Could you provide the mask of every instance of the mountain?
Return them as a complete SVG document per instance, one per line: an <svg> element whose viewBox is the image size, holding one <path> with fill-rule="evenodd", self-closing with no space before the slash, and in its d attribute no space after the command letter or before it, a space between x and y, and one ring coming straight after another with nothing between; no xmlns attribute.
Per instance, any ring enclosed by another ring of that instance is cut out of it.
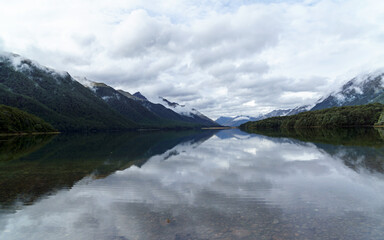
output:
<svg viewBox="0 0 384 240"><path fill-rule="evenodd" d="M282 129L305 128L316 128L320 127L327 128L348 127L365 126L373 126L377 123L384 108L384 105L380 103L373 103L367 105L349 106L335 107L324 109L303 112L295 115L287 116L274 117L266 119L260 121L250 122L241 125L240 128L248 130L257 129Z"/></svg>
<svg viewBox="0 0 384 240"><path fill-rule="evenodd" d="M240 125L249 121L255 121L260 120L260 117L254 117L239 115L240 116L232 117L218 117L220 118L216 119L216 123L217 123L223 126L230 126L235 127L240 126Z"/></svg>
<svg viewBox="0 0 384 240"><path fill-rule="evenodd" d="M52 126L41 119L33 115L20 110L19 109L3 105L0 105L0 133L25 133L48 132L58 132Z"/></svg>
<svg viewBox="0 0 384 240"><path fill-rule="evenodd" d="M372 73L366 74L362 74L352 79L342 86L340 90L332 93L326 97L319 100L316 104L311 110L316 110L339 106L345 106L362 105L377 102L384 103L384 90L383 81L384 71L377 71Z"/></svg>
<svg viewBox="0 0 384 240"><path fill-rule="evenodd" d="M272 117L283 116L289 116L297 114L301 112L303 112L307 111L313 107L310 105L305 105L303 106L296 107L292 109L282 109L274 110L268 113L261 116L260 116L259 120L268 118Z"/></svg>
<svg viewBox="0 0 384 240"><path fill-rule="evenodd" d="M76 81L66 72L59 72L49 68L42 66L36 62L11 53L0 53L0 103L18 108L41 118L51 124L60 131L79 131L102 130L117 130L138 128L138 124L126 118L112 109L100 98L96 96L93 92Z"/></svg>
<svg viewBox="0 0 384 240"><path fill-rule="evenodd" d="M160 128L181 127L196 127L201 125L196 123L185 117L167 108L160 104L156 104L151 102L139 92L132 95L128 92L121 90L117 90L103 83L99 83L91 81L83 77L75 77L75 79L93 92L114 110L130 120L137 123L142 127L156 127Z"/></svg>
<svg viewBox="0 0 384 240"><path fill-rule="evenodd" d="M11 53L0 53L0 104L16 107L22 110L40 117L62 132L71 131L111 131L144 128L193 128L207 126L216 126L217 124L196 111L195 115L187 116L176 112L160 104L156 104L149 101L139 92L131 94L122 90L117 90L103 83L93 82L85 78L76 77L76 79L66 72L60 72L43 66L36 62Z"/></svg>
<svg viewBox="0 0 384 240"><path fill-rule="evenodd" d="M134 96L136 100L147 101L149 100L140 93L141 92L137 92L132 95Z"/></svg>
<svg viewBox="0 0 384 240"><path fill-rule="evenodd" d="M100 98L111 108L133 122L139 123L141 127L150 126L160 126L164 120L150 111L137 101L136 97L127 92L118 91L111 87L103 83L99 83L91 81L86 78L79 77L75 77L76 80L91 90Z"/></svg>
<svg viewBox="0 0 384 240"><path fill-rule="evenodd" d="M234 117L220 117L215 121L219 124L223 126L233 126L237 127L247 122L252 121L257 121L273 117L282 116L289 116L297 114L303 112L307 111L313 106L307 105L303 106L302 106L291 109L282 109L274 110L266 114L262 114L256 117L247 116L241 115Z"/></svg>
<svg viewBox="0 0 384 240"><path fill-rule="evenodd" d="M319 99L315 105L308 105L297 107L293 109L281 110L275 110L269 113L264 115L261 119L279 116L289 116L297 114L301 112L317 110L324 109L341 106L348 106L363 105L377 102L380 103L384 103L384 84L383 80L384 74L384 70L379 70L373 73L363 74L357 76L349 81L345 84L338 90L334 92L323 98Z"/></svg>
<svg viewBox="0 0 384 240"><path fill-rule="evenodd" d="M212 120L195 109L194 108L190 108L184 105L181 105L175 102L168 101L168 100L162 97L159 97L161 98L163 104L179 114L187 118L192 122L200 124L207 126L220 126L218 123Z"/></svg>

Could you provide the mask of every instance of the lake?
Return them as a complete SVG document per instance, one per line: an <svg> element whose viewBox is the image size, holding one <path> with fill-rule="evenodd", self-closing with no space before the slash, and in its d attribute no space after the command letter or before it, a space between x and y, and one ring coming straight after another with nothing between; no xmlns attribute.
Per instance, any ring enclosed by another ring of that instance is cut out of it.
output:
<svg viewBox="0 0 384 240"><path fill-rule="evenodd" d="M274 131L247 133L237 129L224 130L184 131L96 134L81 135L77 134L0 137L0 240L78 239L82 240L95 239L229 239L362 239L384 239L384 135L381 131L370 128L361 129Z"/></svg>

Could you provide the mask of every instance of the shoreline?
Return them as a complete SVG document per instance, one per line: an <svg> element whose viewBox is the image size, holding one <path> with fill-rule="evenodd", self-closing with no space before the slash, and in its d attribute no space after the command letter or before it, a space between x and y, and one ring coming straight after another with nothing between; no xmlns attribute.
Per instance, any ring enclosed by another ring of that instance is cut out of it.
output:
<svg viewBox="0 0 384 240"><path fill-rule="evenodd" d="M0 133L0 136L17 136L34 135L39 135L52 134L52 135L56 134L60 134L62 132L32 132L28 133L24 132L19 132L15 133Z"/></svg>

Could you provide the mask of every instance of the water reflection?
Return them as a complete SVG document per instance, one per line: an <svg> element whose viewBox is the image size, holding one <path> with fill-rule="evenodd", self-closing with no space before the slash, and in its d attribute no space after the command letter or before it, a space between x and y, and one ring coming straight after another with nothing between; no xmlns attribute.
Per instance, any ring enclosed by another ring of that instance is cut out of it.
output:
<svg viewBox="0 0 384 240"><path fill-rule="evenodd" d="M343 154L353 150L360 159L370 159L369 155L382 157L382 145L335 145L328 143L316 143L284 137L283 138L244 133L237 130L226 130L212 137L208 134L199 141L175 141L164 151L146 150L153 155L140 167L128 164L116 167L102 178L86 177L74 184L73 188L58 191L53 195L42 199L14 213L3 213L0 217L0 239L206 239L383 239L384 227L384 177L374 166L366 171L357 171L346 165L345 160L352 154ZM157 146L167 145L163 139ZM127 144L121 152L131 149Z"/></svg>
<svg viewBox="0 0 384 240"><path fill-rule="evenodd" d="M20 204L30 204L43 195L49 194L63 188L71 188L73 184L87 176L94 179L103 178L116 171L127 168L133 165L140 166L146 162L151 156L163 153L174 146L183 142L200 142L210 137L214 132L209 131L163 132L159 132L112 134L66 135L59 135L55 137L51 135L24 136L3 138L0 143L0 209L12 207L19 208Z"/></svg>
<svg viewBox="0 0 384 240"><path fill-rule="evenodd" d="M357 171L367 171L384 173L384 131L380 128L352 128L326 129L318 128L316 129L299 129L257 130L250 133L273 137L274 137L274 141L284 141L286 138L298 140L300 140L295 142L300 145L300 142L310 142L320 149L334 157L342 159L346 165Z"/></svg>

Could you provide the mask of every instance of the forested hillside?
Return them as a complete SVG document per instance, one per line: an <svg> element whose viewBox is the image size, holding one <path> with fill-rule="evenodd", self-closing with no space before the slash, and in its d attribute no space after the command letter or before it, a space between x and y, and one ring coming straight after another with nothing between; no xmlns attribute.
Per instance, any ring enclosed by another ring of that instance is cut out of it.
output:
<svg viewBox="0 0 384 240"><path fill-rule="evenodd" d="M56 132L57 130L52 127L52 126L41 119L31 114L29 114L16 108L11 107L3 105L0 105L0 134L15 133L22 133L45 132Z"/></svg>
<svg viewBox="0 0 384 240"><path fill-rule="evenodd" d="M305 112L290 116L275 117L253 122L245 123L239 127L243 129L255 129L278 128L300 128L323 127L329 128L359 126L373 126L379 119L381 113L384 109L384 105L379 103L357 106L352 106L336 107L320 110Z"/></svg>

